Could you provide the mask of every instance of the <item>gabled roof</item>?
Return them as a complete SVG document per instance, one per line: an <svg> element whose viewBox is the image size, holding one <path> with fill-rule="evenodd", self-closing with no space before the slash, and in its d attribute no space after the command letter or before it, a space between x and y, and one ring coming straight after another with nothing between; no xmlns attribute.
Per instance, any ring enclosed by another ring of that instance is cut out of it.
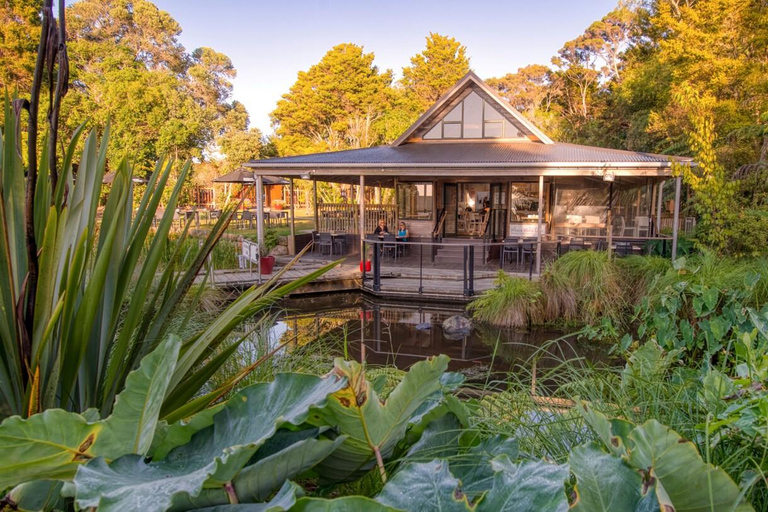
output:
<svg viewBox="0 0 768 512"><path fill-rule="evenodd" d="M449 90L428 110L397 139L393 142L391 146L400 146L408 142L411 137L420 131L425 131L435 124L457 103L461 100L469 88L479 90L486 100L490 101L496 109L511 122L521 128L532 139L544 144L552 144L553 142L550 138L529 121L473 72L471 70Z"/></svg>

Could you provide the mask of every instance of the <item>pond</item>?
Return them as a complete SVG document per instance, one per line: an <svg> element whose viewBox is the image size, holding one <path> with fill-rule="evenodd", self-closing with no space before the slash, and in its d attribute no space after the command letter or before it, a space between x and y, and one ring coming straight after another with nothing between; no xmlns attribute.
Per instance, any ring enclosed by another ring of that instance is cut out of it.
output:
<svg viewBox="0 0 768 512"><path fill-rule="evenodd" d="M441 354L451 356L450 369L465 374L468 380L477 382L501 377L509 372L546 375L566 361L580 360L588 364L617 364L616 360L607 355L610 345L577 338L552 329L512 330L476 323L466 335L447 334L443 328L443 321L455 315L466 315L463 305L405 302L380 299L357 293L350 293L288 299L282 302L283 313L272 329L272 342L287 343L289 347L313 346L316 352L366 361L369 366L393 366L404 370L418 361Z"/></svg>

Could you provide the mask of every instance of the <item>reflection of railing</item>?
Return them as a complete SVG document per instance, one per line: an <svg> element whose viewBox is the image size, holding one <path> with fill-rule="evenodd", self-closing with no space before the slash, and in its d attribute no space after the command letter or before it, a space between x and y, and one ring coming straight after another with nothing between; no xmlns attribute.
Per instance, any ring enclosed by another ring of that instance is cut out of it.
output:
<svg viewBox="0 0 768 512"><path fill-rule="evenodd" d="M317 206L319 224L318 231L330 232L359 233L359 205L347 203L322 203ZM380 219L385 219L390 229L395 230L396 214L396 205L365 205L365 231L371 233L376 227Z"/></svg>

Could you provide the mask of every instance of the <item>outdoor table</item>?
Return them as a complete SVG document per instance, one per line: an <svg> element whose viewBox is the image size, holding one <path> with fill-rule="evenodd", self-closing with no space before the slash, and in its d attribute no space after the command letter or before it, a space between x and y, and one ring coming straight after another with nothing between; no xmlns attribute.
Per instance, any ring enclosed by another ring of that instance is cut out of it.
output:
<svg viewBox="0 0 768 512"><path fill-rule="evenodd" d="M332 232L330 233L332 241L332 249L338 242L341 249L341 254L345 254L346 244L346 233L341 233Z"/></svg>

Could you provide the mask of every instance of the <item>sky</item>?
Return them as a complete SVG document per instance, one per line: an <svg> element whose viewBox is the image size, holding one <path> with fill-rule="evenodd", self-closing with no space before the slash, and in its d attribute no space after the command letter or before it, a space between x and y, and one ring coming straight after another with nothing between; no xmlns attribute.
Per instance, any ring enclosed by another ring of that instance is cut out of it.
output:
<svg viewBox="0 0 768 512"><path fill-rule="evenodd" d="M471 68L482 78L501 76L529 64L548 64L565 42L581 34L592 22L601 18L616 6L618 0L513 0L499 1L477 0L387 0L155 0L155 4L172 15L184 29L179 40L189 51L206 45L229 56L237 71L232 98L244 103L250 115L251 124L266 134L272 133L269 114L295 81L299 72L318 62L333 45L347 42L357 44L375 55L375 64L382 69L392 69L398 79L411 57L424 49L426 36L431 32L452 36L466 46Z"/></svg>

